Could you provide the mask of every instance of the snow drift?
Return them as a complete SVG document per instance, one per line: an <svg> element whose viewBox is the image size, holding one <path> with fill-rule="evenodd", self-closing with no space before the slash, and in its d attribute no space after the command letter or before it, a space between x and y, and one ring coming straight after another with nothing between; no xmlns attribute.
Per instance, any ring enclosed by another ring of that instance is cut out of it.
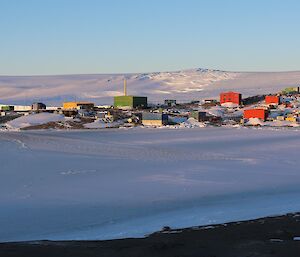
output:
<svg viewBox="0 0 300 257"><path fill-rule="evenodd" d="M51 122L64 121L65 119L64 115L48 113L40 113L38 114L32 114L24 116L18 118L8 122L6 125L9 129L19 129L27 127L45 124Z"/></svg>

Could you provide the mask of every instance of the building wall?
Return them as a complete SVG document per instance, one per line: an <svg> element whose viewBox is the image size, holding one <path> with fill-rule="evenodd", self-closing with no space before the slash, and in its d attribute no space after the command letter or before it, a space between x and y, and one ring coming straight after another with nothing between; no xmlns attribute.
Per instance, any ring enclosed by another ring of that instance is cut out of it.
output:
<svg viewBox="0 0 300 257"><path fill-rule="evenodd" d="M242 99L242 104L245 105L250 105L258 103L261 101L265 100L265 95L255 95L257 96L252 96Z"/></svg>
<svg viewBox="0 0 300 257"><path fill-rule="evenodd" d="M46 105L42 103L33 103L32 106L32 110L36 111L41 110L45 110L46 109Z"/></svg>
<svg viewBox="0 0 300 257"><path fill-rule="evenodd" d="M63 105L63 109L69 110L76 109L91 109L95 106L94 105L93 103L85 102L64 102Z"/></svg>
<svg viewBox="0 0 300 257"><path fill-rule="evenodd" d="M191 113L191 117L192 117L198 121L199 122L203 122L208 121L207 113L202 111L203 112L199 111L196 111Z"/></svg>
<svg viewBox="0 0 300 257"><path fill-rule="evenodd" d="M0 110L1 108L1 111L14 111L14 106L1 106Z"/></svg>
<svg viewBox="0 0 300 257"><path fill-rule="evenodd" d="M162 126L164 125L162 120L143 120L142 123L144 126Z"/></svg>
<svg viewBox="0 0 300 257"><path fill-rule="evenodd" d="M92 110L94 108L94 104L92 103L79 102L78 104L77 102L77 109L88 110Z"/></svg>
<svg viewBox="0 0 300 257"><path fill-rule="evenodd" d="M280 98L279 96L275 96L269 95L265 97L265 103L268 104L278 104L276 105L280 104Z"/></svg>
<svg viewBox="0 0 300 257"><path fill-rule="evenodd" d="M265 121L267 117L267 111L263 109L251 109L247 110L244 110L244 119L257 118Z"/></svg>
<svg viewBox="0 0 300 257"><path fill-rule="evenodd" d="M21 106L15 105L14 107L14 111L19 112L26 112L31 111L31 106Z"/></svg>
<svg viewBox="0 0 300 257"><path fill-rule="evenodd" d="M133 108L139 108L137 107L147 108L147 97L138 97L134 96L133 99Z"/></svg>
<svg viewBox="0 0 300 257"><path fill-rule="evenodd" d="M299 95L300 91L300 87L287 87L289 88L285 88L282 92L282 93L287 94L294 94L298 93Z"/></svg>
<svg viewBox="0 0 300 257"><path fill-rule="evenodd" d="M220 96L220 102L221 104L230 102L236 104L241 105L242 95L240 93L232 92L224 92L226 93L221 93Z"/></svg>
<svg viewBox="0 0 300 257"><path fill-rule="evenodd" d="M77 109L77 102L64 102L63 105L63 109Z"/></svg>
<svg viewBox="0 0 300 257"><path fill-rule="evenodd" d="M176 100L170 99L166 99L164 102L164 104L168 106L169 107L177 106L176 105Z"/></svg>
<svg viewBox="0 0 300 257"><path fill-rule="evenodd" d="M117 96L115 97L114 98L114 107L119 108L139 108L137 107L147 108L147 97L129 96Z"/></svg>
<svg viewBox="0 0 300 257"><path fill-rule="evenodd" d="M295 117L286 117L285 120L291 122L297 122L297 118Z"/></svg>
<svg viewBox="0 0 300 257"><path fill-rule="evenodd" d="M167 125L168 123L168 116L167 114L157 113L143 112L142 115L142 124L148 126L158 126Z"/></svg>
<svg viewBox="0 0 300 257"><path fill-rule="evenodd" d="M114 98L114 107L122 107L133 108L133 97L129 96L117 96L115 97Z"/></svg>

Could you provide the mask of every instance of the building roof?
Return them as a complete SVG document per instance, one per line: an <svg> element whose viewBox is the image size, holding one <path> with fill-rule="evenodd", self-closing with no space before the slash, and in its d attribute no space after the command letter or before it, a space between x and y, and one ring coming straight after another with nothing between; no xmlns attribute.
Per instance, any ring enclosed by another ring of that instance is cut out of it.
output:
<svg viewBox="0 0 300 257"><path fill-rule="evenodd" d="M73 103L79 105L89 104L93 104L95 103L89 102L85 102L81 101L79 102L75 102L69 101L71 102L63 102L66 103Z"/></svg>

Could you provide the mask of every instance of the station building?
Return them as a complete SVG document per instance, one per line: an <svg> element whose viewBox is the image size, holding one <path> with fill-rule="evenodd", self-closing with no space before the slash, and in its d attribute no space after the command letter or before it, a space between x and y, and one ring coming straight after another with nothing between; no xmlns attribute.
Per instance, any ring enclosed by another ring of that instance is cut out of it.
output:
<svg viewBox="0 0 300 257"><path fill-rule="evenodd" d="M135 96L129 96L126 95L122 96L115 96L114 99L114 106L115 108L124 109L135 109L139 108L144 109L142 108L147 108L147 97Z"/></svg>
<svg viewBox="0 0 300 257"><path fill-rule="evenodd" d="M279 105L281 102L280 96L272 95L269 95L265 96L265 103L269 105Z"/></svg>
<svg viewBox="0 0 300 257"><path fill-rule="evenodd" d="M63 105L63 109L66 110L92 110L94 107L94 103L86 102L64 102Z"/></svg>
<svg viewBox="0 0 300 257"><path fill-rule="evenodd" d="M260 119L264 121L266 121L268 115L268 111L265 109L247 109L249 110L244 110L244 119L256 118Z"/></svg>
<svg viewBox="0 0 300 257"><path fill-rule="evenodd" d="M224 92L220 94L220 103L221 105L227 103L231 103L239 105L241 105L242 101L242 95L240 93L234 92Z"/></svg>
<svg viewBox="0 0 300 257"><path fill-rule="evenodd" d="M168 115L166 114L161 113L157 113L143 112L142 115L142 124L145 126L160 126L167 125L168 123Z"/></svg>

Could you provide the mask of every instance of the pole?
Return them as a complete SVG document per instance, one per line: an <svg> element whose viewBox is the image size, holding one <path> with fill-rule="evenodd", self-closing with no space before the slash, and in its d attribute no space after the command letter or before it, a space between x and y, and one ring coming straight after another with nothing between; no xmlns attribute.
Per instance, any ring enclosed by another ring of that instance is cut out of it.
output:
<svg viewBox="0 0 300 257"><path fill-rule="evenodd" d="M127 82L125 77L124 80L124 96L127 96Z"/></svg>

